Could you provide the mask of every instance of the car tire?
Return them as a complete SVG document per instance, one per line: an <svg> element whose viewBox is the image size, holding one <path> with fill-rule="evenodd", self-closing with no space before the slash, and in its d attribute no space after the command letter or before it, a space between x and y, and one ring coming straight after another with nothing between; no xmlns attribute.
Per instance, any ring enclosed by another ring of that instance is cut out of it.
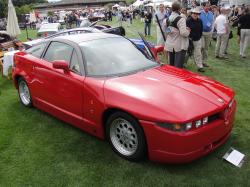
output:
<svg viewBox="0 0 250 187"><path fill-rule="evenodd" d="M18 92L20 100L20 101L23 105L27 107L31 107L32 105L32 99L31 97L29 88L27 83L23 78L19 78L18 81Z"/></svg>
<svg viewBox="0 0 250 187"><path fill-rule="evenodd" d="M114 152L115 152L120 156L130 161L139 161L143 159L145 157L146 153L146 142L143 129L135 118L128 114L123 112L116 112L109 117L106 124L106 135L109 142Z"/></svg>

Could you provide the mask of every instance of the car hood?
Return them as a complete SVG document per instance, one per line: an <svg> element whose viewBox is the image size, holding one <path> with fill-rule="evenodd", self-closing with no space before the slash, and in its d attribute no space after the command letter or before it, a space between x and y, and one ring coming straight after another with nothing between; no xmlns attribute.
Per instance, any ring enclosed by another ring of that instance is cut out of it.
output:
<svg viewBox="0 0 250 187"><path fill-rule="evenodd" d="M139 119L164 121L166 120L170 122L184 122L210 114L221 109L227 105L233 97L234 93L231 89L217 82L206 77L200 76L185 70L178 69L170 66L161 66L131 75L109 79L105 81L104 90L106 104L110 107L117 107L127 111L138 117Z"/></svg>

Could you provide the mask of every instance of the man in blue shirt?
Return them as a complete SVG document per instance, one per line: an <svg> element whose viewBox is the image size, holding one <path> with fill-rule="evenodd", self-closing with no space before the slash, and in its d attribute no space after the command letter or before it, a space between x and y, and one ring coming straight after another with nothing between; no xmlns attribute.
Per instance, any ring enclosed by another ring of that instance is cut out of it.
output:
<svg viewBox="0 0 250 187"><path fill-rule="evenodd" d="M202 53L204 66L207 67L209 66L205 63L204 63L208 56L208 48L211 41L213 29L214 21L214 17L213 13L208 9L210 9L210 5L209 2L205 2L201 5L203 5L203 10L201 11L200 18L202 22L203 26L203 34L202 38L203 48Z"/></svg>

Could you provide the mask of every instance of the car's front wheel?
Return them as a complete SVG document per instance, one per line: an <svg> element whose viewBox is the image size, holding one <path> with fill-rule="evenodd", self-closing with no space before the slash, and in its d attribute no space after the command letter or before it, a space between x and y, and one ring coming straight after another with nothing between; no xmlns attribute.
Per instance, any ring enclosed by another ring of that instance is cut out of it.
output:
<svg viewBox="0 0 250 187"><path fill-rule="evenodd" d="M138 161L142 159L145 155L146 153L146 143L144 134L143 130L135 118L134 118L128 114L123 112L117 112L113 114L112 114L107 121L106 128L106 134L111 145L113 150L119 155L124 158L131 161Z"/></svg>
<svg viewBox="0 0 250 187"><path fill-rule="evenodd" d="M18 81L18 91L20 100L23 105L27 107L31 107L32 105L32 101L29 88L26 82L23 78L19 78Z"/></svg>

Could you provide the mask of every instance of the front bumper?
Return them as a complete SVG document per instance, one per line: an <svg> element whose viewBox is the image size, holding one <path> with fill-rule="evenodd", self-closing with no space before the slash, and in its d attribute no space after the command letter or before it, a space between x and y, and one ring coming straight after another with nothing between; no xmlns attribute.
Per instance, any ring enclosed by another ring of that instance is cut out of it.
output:
<svg viewBox="0 0 250 187"><path fill-rule="evenodd" d="M141 120L140 122L144 130L147 142L149 159L153 161L168 163L186 163L192 161L201 157L213 151L227 140L231 132L233 125L234 118L236 109L236 102L234 102L230 111L227 115L226 120L223 118L218 119L197 129L182 133L173 132L158 126L155 123Z"/></svg>

